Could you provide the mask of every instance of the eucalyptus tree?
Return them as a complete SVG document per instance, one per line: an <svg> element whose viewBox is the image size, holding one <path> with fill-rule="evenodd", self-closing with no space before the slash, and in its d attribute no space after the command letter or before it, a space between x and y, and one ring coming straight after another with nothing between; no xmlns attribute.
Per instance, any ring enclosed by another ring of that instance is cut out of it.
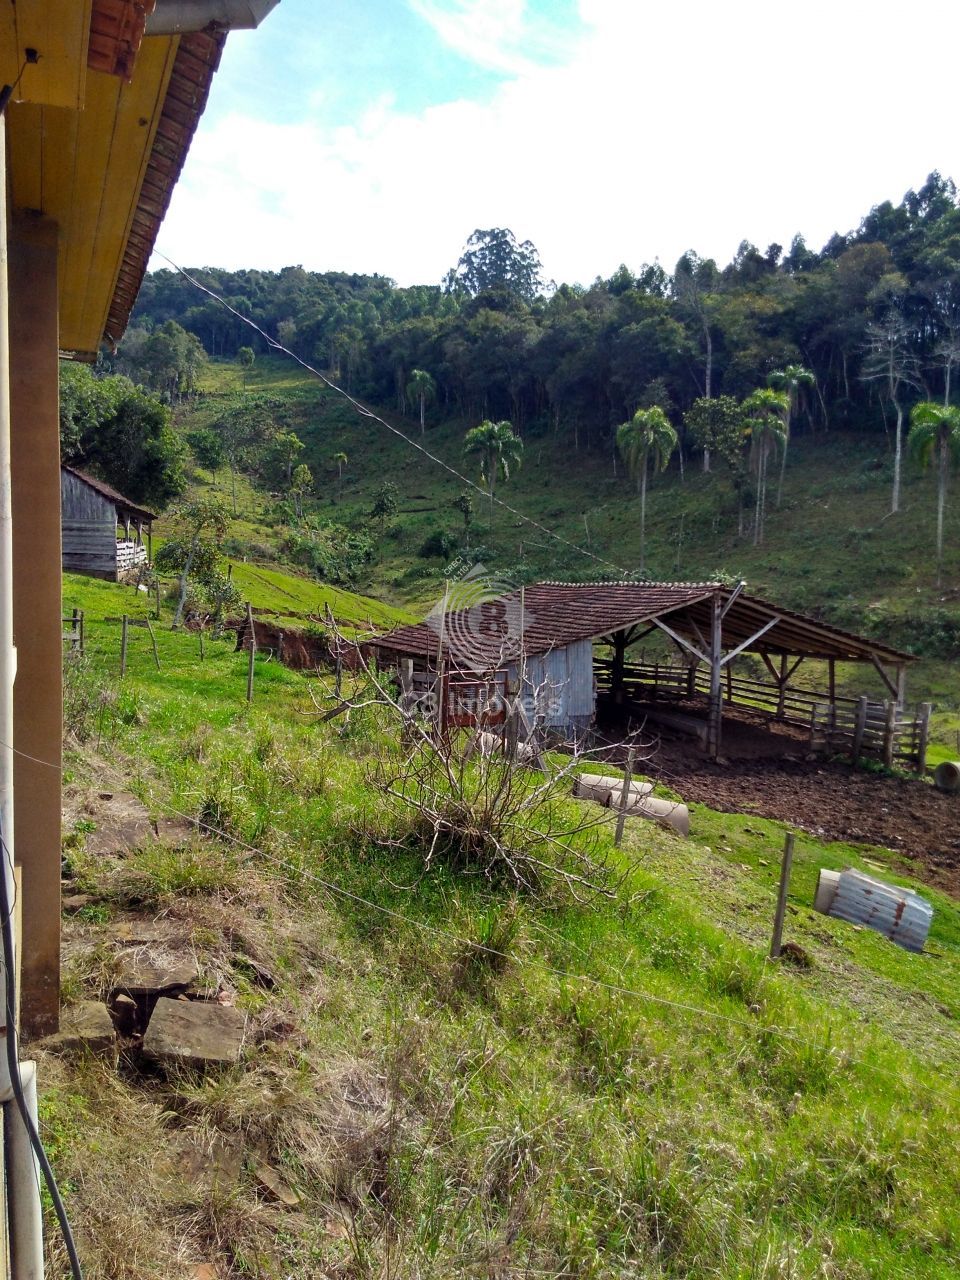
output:
<svg viewBox="0 0 960 1280"><path fill-rule="evenodd" d="M313 477L308 465L301 463L294 468L289 484L290 492L293 499L296 515L300 521L303 517L303 499L312 487L313 483Z"/></svg>
<svg viewBox="0 0 960 1280"><path fill-rule="evenodd" d="M801 390L804 386L814 386L816 381L813 373L800 365L788 364L785 368L773 371L768 376L767 381L770 386L786 393L788 401L784 424L784 440L781 458L781 464L776 503L778 508L781 503L788 448L792 426L798 409Z"/></svg>
<svg viewBox="0 0 960 1280"><path fill-rule="evenodd" d="M428 401L432 401L436 394L436 382L430 373L424 370L414 368L411 373L407 386L407 395L418 401L421 432L422 436L425 432L425 408Z"/></svg>
<svg viewBox="0 0 960 1280"><path fill-rule="evenodd" d="M755 390L743 402L750 442L749 464L756 478L756 503L753 545L759 545L763 540L766 510L766 493L769 462L786 443L786 421L788 402L787 394L769 387Z"/></svg>
<svg viewBox="0 0 960 1280"><path fill-rule="evenodd" d="M343 471L349 460L347 455L344 451L339 451L333 455L333 461L337 467L338 495L338 501L342 499L343 481Z"/></svg>
<svg viewBox="0 0 960 1280"><path fill-rule="evenodd" d="M911 346L912 332L904 318L895 310L891 310L882 322L869 325L867 333L867 351L862 374L865 380L878 382L892 405L896 415L894 447L894 473L891 506L891 515L899 511L901 486L904 408L902 399L905 389L919 386L919 365Z"/></svg>
<svg viewBox="0 0 960 1280"><path fill-rule="evenodd" d="M466 433L464 447L466 454L479 456L480 477L488 489L490 499L491 521L493 517L496 484L499 476L508 482L512 468L517 469L522 461L523 441L514 434L510 421L493 422L486 420Z"/></svg>
<svg viewBox="0 0 960 1280"><path fill-rule="evenodd" d="M943 545L943 529L948 477L951 465L960 461L960 408L926 401L916 404L912 411L908 444L911 452L925 467L935 457L937 470L937 586L941 586Z"/></svg>
<svg viewBox="0 0 960 1280"><path fill-rule="evenodd" d="M630 420L620 425L616 433L617 445L631 478L636 482L641 501L640 572L645 569L645 520L647 481L650 470L656 473L664 470L678 444L678 435L659 405L644 409L638 409Z"/></svg>

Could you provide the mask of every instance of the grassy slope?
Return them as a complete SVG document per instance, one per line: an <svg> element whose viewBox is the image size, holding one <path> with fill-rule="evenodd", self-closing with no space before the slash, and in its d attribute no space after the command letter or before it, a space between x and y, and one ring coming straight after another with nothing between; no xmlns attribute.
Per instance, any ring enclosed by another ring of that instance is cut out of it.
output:
<svg viewBox="0 0 960 1280"><path fill-rule="evenodd" d="M209 841L175 858L149 848L115 865L94 864L82 854L82 833L68 841L74 875L98 900L69 926L66 987L73 996L99 993L109 966L103 930L129 907L179 922L211 985L229 988L254 1020L268 1014L293 1026L293 1033L249 1050L242 1068L223 1077L161 1081L44 1061L44 1125L81 1231L89 1277L148 1280L182 1276L184 1261L213 1263L222 1275L384 1277L510 1276L927 1277L945 1280L960 1266L960 1202L951 1156L959 1126L960 910L936 892L931 955L918 957L809 910L817 866L884 866L885 852L799 840L787 932L815 961L808 971L764 965L782 829L772 822L693 810L693 838L685 843L647 823L631 824L624 855L632 865L620 902L582 907L556 900L517 902L440 869L420 879L415 855L371 838L403 834L365 778L376 759L390 756L394 736L367 716L323 726L298 713L312 709L303 679L271 663L258 663L256 705L243 705L246 657L215 641L201 665L194 638L160 629L161 674L142 639L121 690L116 687L116 627L96 620L121 612L121 589L95 583L87 595L91 664L106 686L88 726L153 807L201 815L261 852ZM175 1142L240 1138L246 1162L235 1188L198 1192L164 1158ZM267 1160L302 1199L288 1209L265 1196L254 1171ZM430 926L510 952L502 970ZM103 786L96 758L72 756L71 781ZM401 914L398 920L323 889L312 874ZM272 990L256 984L245 956L255 956L275 977ZM549 972L542 963L613 983L604 989Z"/></svg>
<svg viewBox="0 0 960 1280"><path fill-rule="evenodd" d="M689 467L685 485L673 471L653 482L648 497L646 565L655 578L698 580L721 571L746 577L752 591L859 630L869 627L898 644L910 643L919 624L931 628L939 616L957 620L960 571L960 509L948 507L943 590L934 585L934 478L906 466L901 513L888 519L892 467L885 436L875 438L831 436L797 439L791 449L782 509L771 508L764 547L737 538L735 500L722 469L709 477ZM441 593L446 563L417 555L427 536L442 528L462 533L462 518L448 506L464 485L377 424L363 418L296 365L278 358L260 360L248 377L249 390L281 395L288 400L292 426L306 443L306 458L316 479L318 513L351 526L367 521L373 494L385 478L396 482L402 495L402 513L386 536L382 563L373 564L363 589L374 596L421 609ZM569 442L550 435L527 436L524 465L500 491L503 498L545 527L606 560L631 570L639 563L639 504L623 477L614 478L612 460L570 451ZM471 541L494 576L518 572L527 578L588 578L610 570L498 509L492 523L483 496L474 492L476 510ZM938 658L917 663L909 684L912 698L933 700L940 710L934 729L942 744L960 742L960 706L950 665ZM210 367L207 397L182 410L184 425L212 420L224 394L241 388L240 372L230 364ZM465 423L454 420L429 427L424 444L435 454L473 478L476 466L461 453ZM241 483L242 519L234 530L240 538L269 545L278 534L257 515L260 499ZM350 457L339 501L333 455L342 450ZM859 692L874 690L874 678L859 671L849 673ZM391 417L408 435L420 439L416 421Z"/></svg>

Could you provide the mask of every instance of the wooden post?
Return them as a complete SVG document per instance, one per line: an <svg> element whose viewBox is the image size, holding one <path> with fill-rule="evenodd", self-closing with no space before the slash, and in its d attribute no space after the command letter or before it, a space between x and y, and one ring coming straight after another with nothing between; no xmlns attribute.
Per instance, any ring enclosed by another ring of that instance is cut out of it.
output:
<svg viewBox="0 0 960 1280"><path fill-rule="evenodd" d="M712 602L710 648L710 694L707 744L709 753L715 760L719 755L721 746L722 724L722 614L723 602L719 592L714 595Z"/></svg>
<svg viewBox="0 0 960 1280"><path fill-rule="evenodd" d="M247 700L248 704L253 702L255 661L257 646L251 603L247 602L247 625L249 637L249 654L247 684Z"/></svg>
<svg viewBox="0 0 960 1280"><path fill-rule="evenodd" d="M866 725L868 706L868 700L866 696L861 696L858 702L854 730L854 735L851 755L854 764L859 762Z"/></svg>
<svg viewBox="0 0 960 1280"><path fill-rule="evenodd" d="M918 735L917 744L917 755L916 768L919 773L924 773L926 768L926 759L929 737L929 725L932 708L932 704L928 703L921 704L917 730Z"/></svg>
<svg viewBox="0 0 960 1280"><path fill-rule="evenodd" d="M158 650L156 636L151 621L147 617L146 624L151 639L156 668L158 672L161 670L160 660Z"/></svg>
<svg viewBox="0 0 960 1280"><path fill-rule="evenodd" d="M727 701L728 705L733 704L733 676L732 663L728 663L725 668L726 674L726 685Z"/></svg>
<svg viewBox="0 0 960 1280"><path fill-rule="evenodd" d="M124 678L126 670L128 639L128 618L125 613L122 617L120 671L120 679Z"/></svg>
<svg viewBox="0 0 960 1280"><path fill-rule="evenodd" d="M785 713L785 702L786 686L788 677L787 672L787 666L788 658L786 652L781 655L780 662L780 671L778 679L778 696L776 716L777 720L783 720Z"/></svg>
<svg viewBox="0 0 960 1280"><path fill-rule="evenodd" d="M783 927L793 858L795 838L794 833L790 832L786 834L782 861L778 895L769 958L778 959L781 953Z"/></svg>
<svg viewBox="0 0 960 1280"><path fill-rule="evenodd" d="M203 661L205 657L204 648L204 633L202 624L198 631L199 639L199 650L200 660Z"/></svg>
<svg viewBox="0 0 960 1280"><path fill-rule="evenodd" d="M611 667L611 698L615 705L619 705L623 700L626 635L622 630L613 634L613 657Z"/></svg>
<svg viewBox="0 0 960 1280"><path fill-rule="evenodd" d="M615 835L615 845L619 847L622 840L631 788L632 774L635 755L634 749L632 746L628 751L623 783L620 796Z"/></svg>
<svg viewBox="0 0 960 1280"><path fill-rule="evenodd" d="M512 761L516 759L518 746L520 722L517 705L521 687L519 682L515 685L507 679L504 686L507 709L503 730L504 752L508 759Z"/></svg>
<svg viewBox="0 0 960 1280"><path fill-rule="evenodd" d="M884 704L885 714L883 744L883 762L885 766L892 768L896 735L896 727L897 705L895 701L887 700Z"/></svg>
<svg viewBox="0 0 960 1280"><path fill-rule="evenodd" d="M156 607L156 619L159 623L161 619L161 586L159 578L158 578L155 585Z"/></svg>
<svg viewBox="0 0 960 1280"><path fill-rule="evenodd" d="M905 665L901 663L897 665L896 671L897 703L897 707L902 710L904 706L905 700L906 672Z"/></svg>
<svg viewBox="0 0 960 1280"><path fill-rule="evenodd" d="M686 696L691 699L695 696L696 688L696 678L697 664L695 660L693 661L688 661L686 680Z"/></svg>
<svg viewBox="0 0 960 1280"><path fill-rule="evenodd" d="M77 610L78 624L78 642L81 655L85 654L85 615L83 610Z"/></svg>

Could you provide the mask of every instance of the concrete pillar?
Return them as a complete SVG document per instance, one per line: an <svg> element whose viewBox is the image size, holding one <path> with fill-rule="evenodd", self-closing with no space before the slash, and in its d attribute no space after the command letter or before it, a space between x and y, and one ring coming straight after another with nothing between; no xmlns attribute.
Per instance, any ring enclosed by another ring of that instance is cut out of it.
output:
<svg viewBox="0 0 960 1280"><path fill-rule="evenodd" d="M58 381L57 226L37 216L20 216L11 221L9 243L13 538L14 542L14 628L18 662L14 696L15 750L48 763L40 764L17 754L14 765L16 857L23 871L23 929L21 1030L26 1038L57 1029L59 1012L62 690L60 475Z"/></svg>

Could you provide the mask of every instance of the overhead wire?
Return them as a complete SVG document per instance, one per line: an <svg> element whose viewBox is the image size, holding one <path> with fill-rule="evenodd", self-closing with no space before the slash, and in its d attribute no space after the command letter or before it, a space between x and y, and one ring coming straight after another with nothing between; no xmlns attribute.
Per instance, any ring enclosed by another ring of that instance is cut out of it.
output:
<svg viewBox="0 0 960 1280"><path fill-rule="evenodd" d="M577 553L616 572L621 577L631 578L632 571L583 547L546 526L487 490L378 414L328 376L281 343L249 317L238 310L214 290L208 287L158 249L156 253L193 286L223 307L233 316L261 336L271 349L289 357L351 405L359 415L377 423L463 483L515 517Z"/></svg>

